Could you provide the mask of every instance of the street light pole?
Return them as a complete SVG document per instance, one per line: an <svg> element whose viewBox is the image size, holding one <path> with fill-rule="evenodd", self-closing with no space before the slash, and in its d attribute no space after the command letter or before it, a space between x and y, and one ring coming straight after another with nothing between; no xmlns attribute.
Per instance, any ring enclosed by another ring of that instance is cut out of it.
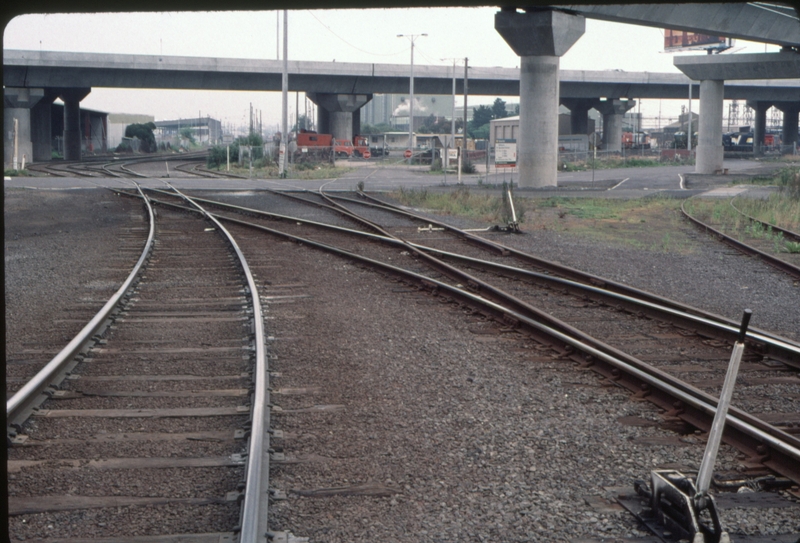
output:
<svg viewBox="0 0 800 543"><path fill-rule="evenodd" d="M281 136L279 151L279 175L282 179L286 177L286 153L288 153L288 120L287 116L288 112L288 19L287 10L283 10L283 55L282 78L282 99Z"/></svg>
<svg viewBox="0 0 800 543"><path fill-rule="evenodd" d="M449 145L446 147L450 150L451 146L454 150L456 148L455 141L455 126L456 122L455 117L456 101L455 103L456 89L456 63L459 59L455 58L449 59L440 59L443 60L453 60L452 83L452 104L451 127L451 139ZM447 159L448 163L443 161L443 166L446 172L449 160L449 156Z"/></svg>
<svg viewBox="0 0 800 543"><path fill-rule="evenodd" d="M414 101L414 43L416 38L422 36L428 36L424 33L422 34L408 35L398 34L397 37L405 37L409 38L411 45L410 81L410 88L409 93L410 97L409 110L409 148L412 152L412 156L408 158L411 165L413 158L413 123Z"/></svg>

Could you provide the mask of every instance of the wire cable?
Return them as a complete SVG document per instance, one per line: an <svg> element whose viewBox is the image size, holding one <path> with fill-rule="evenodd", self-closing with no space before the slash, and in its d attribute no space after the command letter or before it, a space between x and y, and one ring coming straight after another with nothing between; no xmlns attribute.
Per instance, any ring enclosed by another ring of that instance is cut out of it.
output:
<svg viewBox="0 0 800 543"><path fill-rule="evenodd" d="M312 10L305 10L315 19L326 29L332 34L340 40L349 46L363 53L376 56L395 56L402 53L408 49L406 48L401 50L393 53L383 54L379 53L375 53L364 50L352 44L337 34L328 26L324 23L314 14Z"/></svg>

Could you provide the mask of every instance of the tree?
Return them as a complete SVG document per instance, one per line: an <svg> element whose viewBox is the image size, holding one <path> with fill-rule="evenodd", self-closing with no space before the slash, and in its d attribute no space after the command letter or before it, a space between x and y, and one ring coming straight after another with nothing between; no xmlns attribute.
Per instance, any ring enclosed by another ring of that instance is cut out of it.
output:
<svg viewBox="0 0 800 543"><path fill-rule="evenodd" d="M492 114L494 119L498 119L506 117L508 115L506 109L506 102L502 100L499 96L494 102L492 106Z"/></svg>
<svg viewBox="0 0 800 543"><path fill-rule="evenodd" d="M487 123L477 128L471 128L469 134L472 138L477 139L489 139L490 129L490 125L491 124Z"/></svg>
<svg viewBox="0 0 800 543"><path fill-rule="evenodd" d="M380 123L375 125L362 124L361 129L361 135L380 134L393 131L393 128L389 124L385 123Z"/></svg>
<svg viewBox="0 0 800 543"><path fill-rule="evenodd" d="M150 122L143 124L135 123L127 126L125 132L125 138L138 138L141 143L140 151L144 152L155 152L157 149L155 138L153 131L156 127L155 123Z"/></svg>
<svg viewBox="0 0 800 543"><path fill-rule="evenodd" d="M310 118L303 114L298 117L297 121L293 127L290 127L290 131L297 133L301 130L306 129L311 131L315 129L313 125Z"/></svg>
<svg viewBox="0 0 800 543"><path fill-rule="evenodd" d="M188 140L190 143L194 144L195 140L192 129L191 127L185 127L180 129L180 136L184 139Z"/></svg>
<svg viewBox="0 0 800 543"><path fill-rule="evenodd" d="M490 122L493 118L492 109L484 105L479 105L473 112L473 119L471 123L473 127L479 127Z"/></svg>

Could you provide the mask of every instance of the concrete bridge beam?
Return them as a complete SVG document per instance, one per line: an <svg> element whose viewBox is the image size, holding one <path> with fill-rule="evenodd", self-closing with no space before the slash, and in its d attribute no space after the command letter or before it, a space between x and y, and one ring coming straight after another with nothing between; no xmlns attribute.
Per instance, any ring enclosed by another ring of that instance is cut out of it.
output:
<svg viewBox="0 0 800 543"><path fill-rule="evenodd" d="M59 97L64 101L64 160L81 160L81 142L80 119L80 101L90 93L92 89L82 88L70 88L66 89L59 89Z"/></svg>
<svg viewBox="0 0 800 543"><path fill-rule="evenodd" d="M724 80L702 80L700 86L700 110L695 172L702 174L712 174L723 168L722 126L723 111Z"/></svg>
<svg viewBox="0 0 800 543"><path fill-rule="evenodd" d="M34 149L32 134L32 118L31 111L45 95L44 89L32 88L13 88L5 87L4 92L4 164L13 166L14 156L14 121L17 120L17 132L16 136L17 146L17 168L21 167L23 156L27 162L33 161Z"/></svg>
<svg viewBox="0 0 800 543"><path fill-rule="evenodd" d="M597 109L603 116L603 145L605 150L622 153L622 138L624 114L636 105L636 100L611 99L604 102L599 102Z"/></svg>
<svg viewBox="0 0 800 543"><path fill-rule="evenodd" d="M559 79L559 68L560 58L585 32L585 21L583 17L547 9L519 13L512 9L499 11L495 16L495 28L520 58L520 130L517 145L517 164L520 171L520 187L536 187L557 186Z"/></svg>
<svg viewBox="0 0 800 543"><path fill-rule="evenodd" d="M373 98L371 94L314 93L308 93L307 97L320 108L319 123L319 133L330 133L337 139L352 140L353 136L360 132L360 109Z"/></svg>

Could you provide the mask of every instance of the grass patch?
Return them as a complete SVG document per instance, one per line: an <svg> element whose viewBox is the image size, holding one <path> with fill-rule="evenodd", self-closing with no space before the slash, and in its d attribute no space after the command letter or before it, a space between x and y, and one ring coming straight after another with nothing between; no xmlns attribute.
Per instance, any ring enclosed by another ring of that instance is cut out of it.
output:
<svg viewBox="0 0 800 543"><path fill-rule="evenodd" d="M656 197L634 200L576 198L559 197L540 199L515 195L514 203L519 223L523 231L549 230L610 243L616 243L657 252L675 252L685 254L693 251L696 243L686 235L691 231L680 219L680 202L672 198ZM496 224L508 221L508 211L499 195L473 194L465 186L448 192L421 189L400 189L391 196L404 205L431 210L439 214L465 217Z"/></svg>
<svg viewBox="0 0 800 543"><path fill-rule="evenodd" d="M653 167L669 165L675 165L676 163L671 161L663 162L656 158L632 157L628 158L618 157L614 156L595 160L594 162L590 159L586 160L570 161L561 161L561 171L584 171L608 169L649 167ZM688 164L688 162L684 162L680 165Z"/></svg>
<svg viewBox="0 0 800 543"><path fill-rule="evenodd" d="M26 169L14 170L16 169L4 169L4 176L13 177L28 177L32 174Z"/></svg>
<svg viewBox="0 0 800 543"><path fill-rule="evenodd" d="M465 217L494 223L502 218L502 199L496 196L483 194L472 194L468 187L459 187L452 191L446 192L436 192L425 189L406 189L402 187L397 191L393 192L391 196L404 205L414 207L429 209L441 214Z"/></svg>
<svg viewBox="0 0 800 543"><path fill-rule="evenodd" d="M771 226L752 221L735 210L728 199L702 199L694 198L686 202L686 211L694 217L713 226L720 231L745 243L753 244L764 250L776 253L800 253L800 244L784 239L783 234L774 230ZM736 198L734 203L741 211L762 221L793 231L800 231L800 198L792 198L784 191L770 195L767 199Z"/></svg>
<svg viewBox="0 0 800 543"><path fill-rule="evenodd" d="M353 170L355 168L333 166L327 163L314 165L302 163L298 164L289 165L287 169L287 178L292 179L304 179L309 180L337 178ZM279 178L279 174L278 165L256 161L261 163L257 168L254 162L253 177L258 178L275 179ZM250 175L250 168L246 166L239 167L237 163L237 165L232 164L229 172L246 177ZM221 166L218 168L209 168L212 170L220 170L224 168Z"/></svg>

